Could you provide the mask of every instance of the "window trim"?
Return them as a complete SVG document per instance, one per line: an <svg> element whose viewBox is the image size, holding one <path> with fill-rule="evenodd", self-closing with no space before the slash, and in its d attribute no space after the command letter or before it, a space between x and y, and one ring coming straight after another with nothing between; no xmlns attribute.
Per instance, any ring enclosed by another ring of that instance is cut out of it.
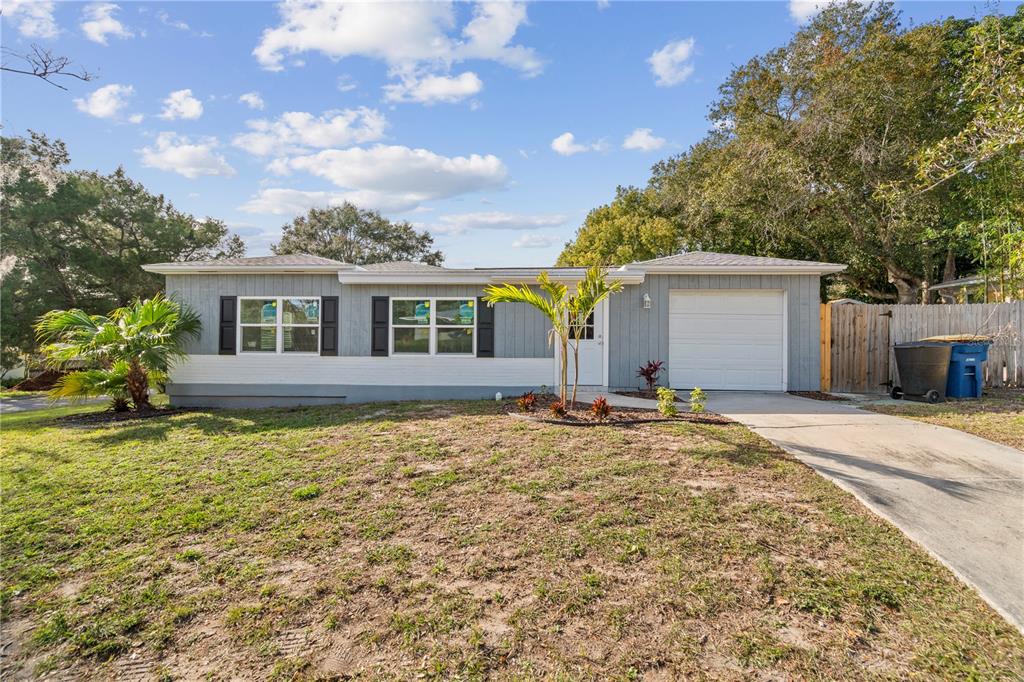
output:
<svg viewBox="0 0 1024 682"><path fill-rule="evenodd" d="M478 333L477 328L479 318L477 297L473 296L400 296L389 298L388 335L388 350L389 356L411 357L444 357L465 358L476 357ZM472 301L474 309L472 325L438 325L436 313L438 301ZM406 325L394 323L394 301L429 301L431 309L429 325ZM416 328L428 330L428 353L402 352L396 352L394 348L394 332L395 328ZM470 329L472 338L472 351L465 353L441 353L437 352L438 329Z"/></svg>
<svg viewBox="0 0 1024 682"><path fill-rule="evenodd" d="M322 298L318 295L267 295L263 296L237 296L237 320L236 345L239 354L244 353L253 355L320 356L322 346L322 324L323 320L322 305ZM264 323L242 323L242 304L243 300L276 300L275 341L275 351L249 351L244 349L242 345L242 333L243 327L264 327L272 325ZM314 324L284 324L283 319L283 301L287 299L317 300L318 309L318 322ZM283 327L317 328L317 349L313 351L285 351L283 347Z"/></svg>

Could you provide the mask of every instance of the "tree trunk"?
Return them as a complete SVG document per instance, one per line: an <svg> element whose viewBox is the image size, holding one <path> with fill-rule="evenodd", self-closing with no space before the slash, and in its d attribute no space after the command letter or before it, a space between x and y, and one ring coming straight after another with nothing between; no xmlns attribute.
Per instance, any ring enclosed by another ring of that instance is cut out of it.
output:
<svg viewBox="0 0 1024 682"><path fill-rule="evenodd" d="M137 360L133 359L130 364L129 371L126 378L126 382L128 391L137 412L151 407L149 396L148 376Z"/></svg>
<svg viewBox="0 0 1024 682"><path fill-rule="evenodd" d="M568 335L560 337L561 347L561 361L559 396L560 401L564 407L567 398L568 360Z"/></svg>
<svg viewBox="0 0 1024 682"><path fill-rule="evenodd" d="M947 251L943 274L943 281L949 281L955 279L956 273L955 253L952 248L948 248ZM947 290L940 290L939 295L943 303L950 304L956 304L956 299L955 291Z"/></svg>
<svg viewBox="0 0 1024 682"><path fill-rule="evenodd" d="M573 346L574 362L574 381L570 406L570 409L575 409L575 405L577 394L579 367L578 350L579 338L577 337Z"/></svg>

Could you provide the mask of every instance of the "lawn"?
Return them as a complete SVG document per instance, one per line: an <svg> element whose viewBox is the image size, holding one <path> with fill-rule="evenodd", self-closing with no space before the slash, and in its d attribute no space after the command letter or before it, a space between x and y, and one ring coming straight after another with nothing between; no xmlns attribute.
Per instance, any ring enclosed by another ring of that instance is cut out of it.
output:
<svg viewBox="0 0 1024 682"><path fill-rule="evenodd" d="M980 400L954 400L933 405L908 401L897 404L872 405L867 408L882 413L905 417L963 431L1019 449L1024 450L1024 389L989 389Z"/></svg>
<svg viewBox="0 0 1024 682"><path fill-rule="evenodd" d="M99 428L63 427L54 418L82 407L6 416L2 425L2 590L9 676L32 676L51 671L72 679L288 679L331 678L670 679L686 676L733 679L895 679L900 678L1015 679L1024 667L1024 639L921 549L861 507L854 499L739 425L656 424L629 428L548 426L509 418L492 403L421 403L256 411L194 412Z"/></svg>

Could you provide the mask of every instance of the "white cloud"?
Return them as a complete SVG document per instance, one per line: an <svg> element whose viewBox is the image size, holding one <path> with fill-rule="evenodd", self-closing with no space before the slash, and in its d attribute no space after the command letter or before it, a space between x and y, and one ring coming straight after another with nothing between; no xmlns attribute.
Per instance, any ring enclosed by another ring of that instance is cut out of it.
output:
<svg viewBox="0 0 1024 682"><path fill-rule="evenodd" d="M601 140L591 144L581 144L576 142L574 134L570 132L566 132L553 139L550 145L551 149L557 153L564 156L568 156L589 151L604 151L607 147L605 141Z"/></svg>
<svg viewBox="0 0 1024 682"><path fill-rule="evenodd" d="M286 112L275 120L258 119L246 122L251 132L239 134L232 141L233 145L258 156L301 152L306 148L326 148L371 142L381 139L388 124L385 116L375 109L361 108L329 111L318 117L306 112ZM278 165L287 160L279 160Z"/></svg>
<svg viewBox="0 0 1024 682"><path fill-rule="evenodd" d="M140 113L136 113L128 117L128 121L133 124L137 124L141 123L144 119L144 115Z"/></svg>
<svg viewBox="0 0 1024 682"><path fill-rule="evenodd" d="M16 24L18 31L23 37L52 39L58 36L60 30L54 18L55 4L52 0L5 0L3 4L3 17Z"/></svg>
<svg viewBox="0 0 1024 682"><path fill-rule="evenodd" d="M218 146L217 138L203 138L194 142L187 137L173 132L163 132L158 135L154 147L145 147L140 150L141 159L144 166L177 173L192 180L202 176L223 176L230 177L235 175L235 170L229 165L224 157L213 150Z"/></svg>
<svg viewBox="0 0 1024 682"><path fill-rule="evenodd" d="M666 139L654 136L651 128L638 128L628 135L623 142L623 149L645 151L652 151L662 148L666 142Z"/></svg>
<svg viewBox="0 0 1024 682"><path fill-rule="evenodd" d="M176 20L170 17L170 15L165 11L161 10L156 14L161 23L169 27L174 29L188 32L191 31L189 24L181 20Z"/></svg>
<svg viewBox="0 0 1024 682"><path fill-rule="evenodd" d="M498 157L491 155L476 155L448 157L423 149L413 149L402 146L377 145L370 148L328 149L315 154L277 160L273 165L276 171L302 171L326 179L345 191L344 196L359 206L394 212L414 209L422 202L453 197L463 194L502 187L506 183L507 169Z"/></svg>
<svg viewBox="0 0 1024 682"><path fill-rule="evenodd" d="M112 15L121 9L117 4L100 2L86 6L82 14L84 20L80 27L88 39L106 46L108 36L113 36L119 38L132 38L134 34Z"/></svg>
<svg viewBox="0 0 1024 682"><path fill-rule="evenodd" d="M99 88L84 98L77 98L73 100L78 110L98 118L112 119L117 117L128 104L128 98L134 94L134 89L131 85L111 84ZM132 120L133 123L138 121Z"/></svg>
<svg viewBox="0 0 1024 682"><path fill-rule="evenodd" d="M476 74L467 72L454 77L449 74L454 64L472 59L494 61L515 69L527 76L535 76L543 70L544 63L531 48L511 43L518 29L527 22L526 5L520 2L481 2L475 5L472 17L459 32L453 2L380 3L297 0L279 5L281 18L278 26L265 29L253 54L264 69L282 71L287 57L312 51L334 60L357 56L383 61L388 65L390 75L400 81L386 87L386 97L392 101L413 101L417 102L456 101L479 91L482 86Z"/></svg>
<svg viewBox="0 0 1024 682"><path fill-rule="evenodd" d="M399 83L384 86L385 100L395 102L415 102L430 104L441 102L454 103L478 93L482 90L483 83L475 73L468 71L455 76L432 75L419 78L413 77L404 79Z"/></svg>
<svg viewBox="0 0 1024 682"><path fill-rule="evenodd" d="M839 0L789 0L789 12L792 18L798 23L802 24L807 22L827 6Z"/></svg>
<svg viewBox="0 0 1024 682"><path fill-rule="evenodd" d="M451 214L440 216L437 224L426 225L432 232L443 234L462 234L475 230L529 230L563 225L568 220L565 215L553 214L530 215L516 214L497 211L457 214Z"/></svg>
<svg viewBox="0 0 1024 682"><path fill-rule="evenodd" d="M261 190L246 203L239 207L239 210L250 213L294 216L305 212L314 207L334 206L339 205L345 201L345 193L318 191L306 191L282 188L268 188Z"/></svg>
<svg viewBox="0 0 1024 682"><path fill-rule="evenodd" d="M690 61L694 53L696 39L692 38L670 42L660 49L654 52L648 60L652 72L655 76L656 85L666 87L682 83L694 72L695 68Z"/></svg>
<svg viewBox="0 0 1024 682"><path fill-rule="evenodd" d="M245 93L239 97L238 101L247 105L249 108L257 110L263 110L265 107L265 103L259 92L253 92Z"/></svg>
<svg viewBox="0 0 1024 682"><path fill-rule="evenodd" d="M167 98L163 101L164 108L159 118L170 120L181 119L194 120L200 118L203 112L203 106L201 102L192 95L191 88L171 92Z"/></svg>
<svg viewBox="0 0 1024 682"><path fill-rule="evenodd" d="M535 233L528 233L519 237L511 243L514 248L547 248L561 241L559 237L552 235L546 235Z"/></svg>
<svg viewBox="0 0 1024 682"><path fill-rule="evenodd" d="M354 90L358 87L358 82L355 81L353 77L347 74L343 74L337 78L336 85L337 89L341 92L348 92Z"/></svg>

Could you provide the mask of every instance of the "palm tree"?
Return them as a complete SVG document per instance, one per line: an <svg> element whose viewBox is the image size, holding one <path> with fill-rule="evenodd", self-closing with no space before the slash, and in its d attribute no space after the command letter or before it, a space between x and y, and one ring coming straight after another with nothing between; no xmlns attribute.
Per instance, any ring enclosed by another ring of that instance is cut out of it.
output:
<svg viewBox="0 0 1024 682"><path fill-rule="evenodd" d="M552 327L549 333L549 344L557 338L562 352L559 393L560 401L564 404L566 400L568 374L565 359L568 353L569 337L567 288L564 284L553 282L546 272L541 272L536 279L540 288L547 296L542 295L527 285L517 286L512 284L488 285L484 290L484 301L491 305L495 303L526 303L540 310L551 322Z"/></svg>
<svg viewBox="0 0 1024 682"><path fill-rule="evenodd" d="M609 298L612 294L620 292L624 284L619 280L608 281L604 269L599 266L593 266L588 268L583 279L577 283L576 293L568 299L568 307L571 333L573 340L574 372L574 380L571 401L571 408L575 408L579 374L579 343L584 332L587 320L601 302Z"/></svg>
<svg viewBox="0 0 1024 682"><path fill-rule="evenodd" d="M136 410L150 409L149 392L151 387L164 382L173 363L185 357L184 345L189 338L198 338L201 326L198 316L189 308L158 294L151 299L137 300L127 306L116 309L106 316L90 315L79 309L50 311L42 316L34 326L48 364L56 368L65 368L74 363L84 363L91 368L72 372L64 376L50 394L52 398L103 395L113 397L115 408L125 405L129 397Z"/></svg>

